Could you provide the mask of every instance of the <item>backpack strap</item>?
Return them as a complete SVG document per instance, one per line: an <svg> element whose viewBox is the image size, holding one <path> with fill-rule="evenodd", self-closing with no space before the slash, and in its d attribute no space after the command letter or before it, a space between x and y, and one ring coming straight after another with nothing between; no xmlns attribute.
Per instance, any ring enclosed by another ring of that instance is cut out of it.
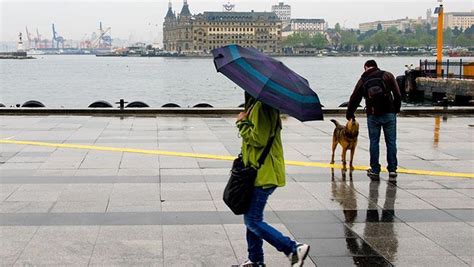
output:
<svg viewBox="0 0 474 267"><path fill-rule="evenodd" d="M277 121L274 128L271 130L270 135L273 131L273 134L269 139L258 161L257 171L262 165L263 165L265 160L268 155L273 144L273 142L276 136L278 127L281 127L280 120L280 115L278 111L277 120Z"/></svg>

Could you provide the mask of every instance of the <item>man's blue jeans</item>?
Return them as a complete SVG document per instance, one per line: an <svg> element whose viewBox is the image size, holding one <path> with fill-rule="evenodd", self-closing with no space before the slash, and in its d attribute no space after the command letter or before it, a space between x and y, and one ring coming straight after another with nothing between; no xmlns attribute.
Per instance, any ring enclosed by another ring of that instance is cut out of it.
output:
<svg viewBox="0 0 474 267"><path fill-rule="evenodd" d="M381 131L383 128L384 135L387 151L387 168L389 172L396 172L398 163L397 158L396 131L396 113L388 113L381 115L368 115L367 120L370 143L370 164L371 168L374 173L380 173L379 154L379 146Z"/></svg>
<svg viewBox="0 0 474 267"><path fill-rule="evenodd" d="M244 221L247 228L246 238L248 246L249 260L255 263L264 262L263 244L263 240L267 241L279 251L283 252L287 255L296 251L296 242L285 236L280 232L263 221L263 212L269 196L273 193L276 187L264 189L261 187L256 187L254 191L250 208L244 216Z"/></svg>

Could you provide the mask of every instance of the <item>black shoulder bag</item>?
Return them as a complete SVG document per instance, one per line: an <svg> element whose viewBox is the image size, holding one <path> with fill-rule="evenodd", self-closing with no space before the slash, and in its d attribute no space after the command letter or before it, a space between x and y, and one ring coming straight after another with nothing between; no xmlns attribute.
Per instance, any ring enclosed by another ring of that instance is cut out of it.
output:
<svg viewBox="0 0 474 267"><path fill-rule="evenodd" d="M251 204L254 185L258 170L262 164L263 165L266 158L269 153L276 135L276 129L279 123L279 119L277 116L277 123L275 127L274 135L270 137L258 161L258 165L256 168L252 166L245 166L241 154L234 160L229 179L224 191L223 199L227 206L232 210L235 215L245 214L248 210Z"/></svg>

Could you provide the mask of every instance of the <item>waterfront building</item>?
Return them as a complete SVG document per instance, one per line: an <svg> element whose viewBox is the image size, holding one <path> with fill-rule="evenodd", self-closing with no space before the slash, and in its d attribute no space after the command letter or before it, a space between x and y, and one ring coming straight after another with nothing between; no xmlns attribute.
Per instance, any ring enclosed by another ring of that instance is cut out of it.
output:
<svg viewBox="0 0 474 267"><path fill-rule="evenodd" d="M283 37L286 37L294 33L307 33L311 35L313 35L319 33L324 34L327 29L327 24L324 19L291 19L289 25L283 29Z"/></svg>
<svg viewBox="0 0 474 267"><path fill-rule="evenodd" d="M177 15L173 12L171 3L169 5L163 26L163 47L165 51L182 53L187 54L208 54L212 49L230 44L236 44L246 47L253 47L263 52L273 54L277 54L281 52L282 21L272 12L228 12L224 11L210 12L207 11L196 15L191 14L187 0L184 0L183 6L180 13Z"/></svg>
<svg viewBox="0 0 474 267"><path fill-rule="evenodd" d="M363 33L367 32L371 30L378 30L379 26L383 30L387 30L390 28L396 28L397 30L404 31L407 29L413 29L418 25L423 25L424 21L420 18L416 19L410 19L408 17L401 19L381 21L377 21L362 23L359 24L359 30Z"/></svg>
<svg viewBox="0 0 474 267"><path fill-rule="evenodd" d="M417 26L425 26L430 25L431 29L435 29L437 25L437 17L433 16L432 9L427 9L426 13L426 17L424 20L421 16L416 19L412 19L407 17L399 19L391 20L377 21L362 23L359 24L359 30L363 33L373 30L378 30L380 26L382 30L386 30L390 28L396 28L397 30L404 31L408 29L415 30Z"/></svg>
<svg viewBox="0 0 474 267"><path fill-rule="evenodd" d="M291 16L291 6L287 4L284 4L284 2L280 2L276 5L272 5L271 11L273 12L281 19L282 23L282 27L284 28L290 24Z"/></svg>
<svg viewBox="0 0 474 267"><path fill-rule="evenodd" d="M474 10L470 12L449 12L444 14L444 29L450 28L453 29L457 27L458 29L462 29L464 30L474 25Z"/></svg>

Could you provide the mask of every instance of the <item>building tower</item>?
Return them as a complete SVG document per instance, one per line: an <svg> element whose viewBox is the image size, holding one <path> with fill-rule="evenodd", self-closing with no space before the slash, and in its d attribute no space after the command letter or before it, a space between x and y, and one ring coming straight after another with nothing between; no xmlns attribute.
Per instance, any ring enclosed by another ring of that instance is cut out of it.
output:
<svg viewBox="0 0 474 267"><path fill-rule="evenodd" d="M166 51L175 51L176 49L175 43L173 41L173 37L175 34L176 21L176 17L172 9L172 5L171 0L168 4L168 10L164 20L163 27L163 49Z"/></svg>
<svg viewBox="0 0 474 267"><path fill-rule="evenodd" d="M193 37L192 26L193 28L192 21L192 15L189 9L189 4L188 6L187 0L183 0L183 6L179 15L177 19L177 36L179 36L179 39L176 44L176 50L178 53L187 52L193 52Z"/></svg>
<svg viewBox="0 0 474 267"><path fill-rule="evenodd" d="M183 2L183 6L180 13L180 17L190 17L192 16L190 10L189 11L189 6L187 2L187 0L184 0Z"/></svg>
<svg viewBox="0 0 474 267"><path fill-rule="evenodd" d="M282 27L284 28L288 25L290 24L291 16L291 6L287 4L284 4L284 2L280 2L276 5L273 5L271 10L273 11L282 22Z"/></svg>

